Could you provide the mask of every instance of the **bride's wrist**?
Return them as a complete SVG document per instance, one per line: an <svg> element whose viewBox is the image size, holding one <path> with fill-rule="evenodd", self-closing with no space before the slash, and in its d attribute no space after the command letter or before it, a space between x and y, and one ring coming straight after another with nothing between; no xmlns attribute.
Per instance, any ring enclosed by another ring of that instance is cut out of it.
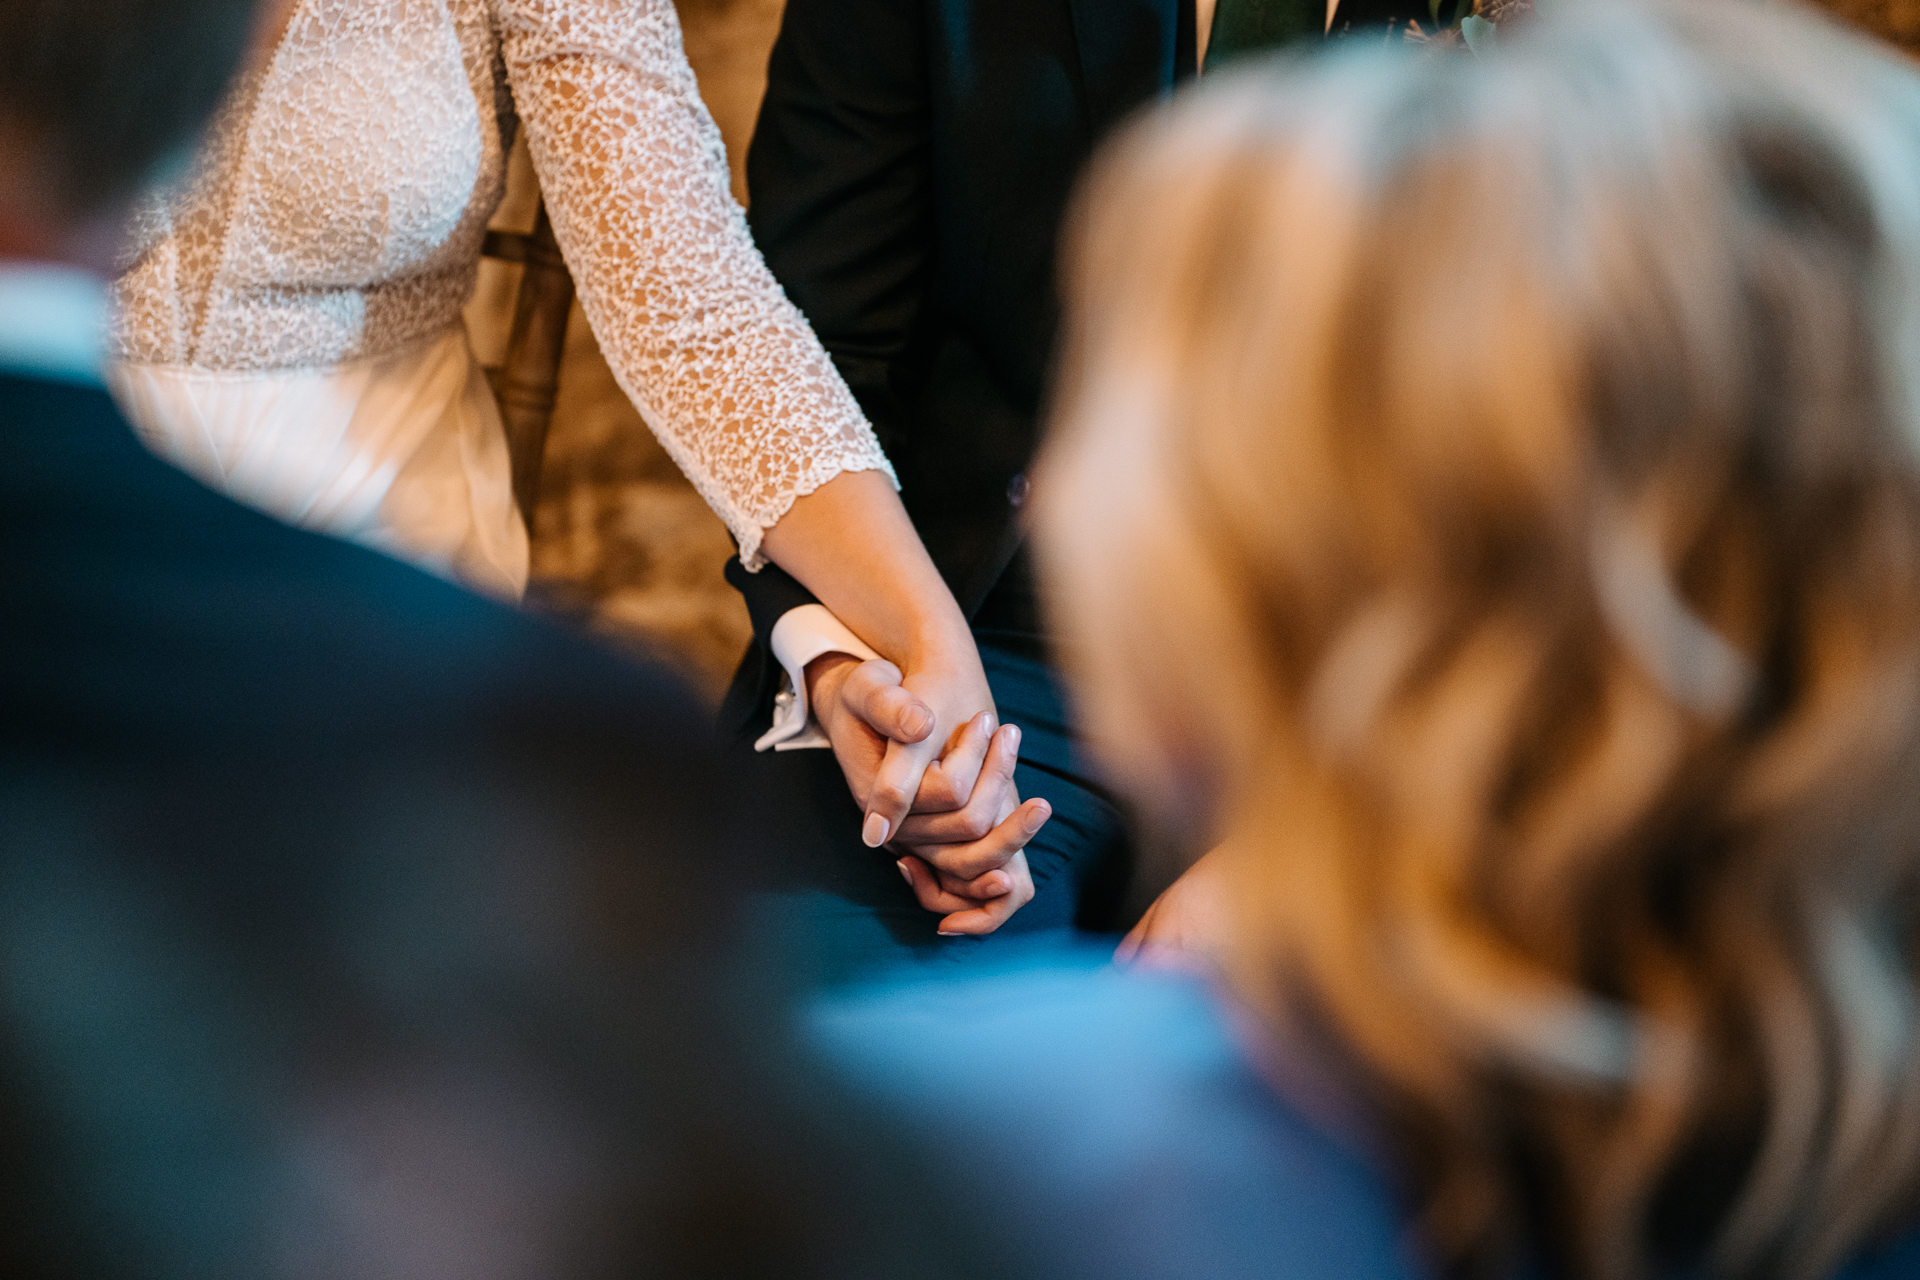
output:
<svg viewBox="0 0 1920 1280"><path fill-rule="evenodd" d="M983 694L987 687L985 673L977 651L970 640L964 645L929 645L897 662L905 684L976 685Z"/></svg>
<svg viewBox="0 0 1920 1280"><path fill-rule="evenodd" d="M950 604L946 608L916 617L909 628L899 657L890 656L903 671L976 668L980 666L977 647L970 628L958 609Z"/></svg>
<svg viewBox="0 0 1920 1280"><path fill-rule="evenodd" d="M944 734L949 736L983 710L998 714L993 693L976 651L970 647L966 652L929 660L914 668L903 667L903 685L933 709Z"/></svg>

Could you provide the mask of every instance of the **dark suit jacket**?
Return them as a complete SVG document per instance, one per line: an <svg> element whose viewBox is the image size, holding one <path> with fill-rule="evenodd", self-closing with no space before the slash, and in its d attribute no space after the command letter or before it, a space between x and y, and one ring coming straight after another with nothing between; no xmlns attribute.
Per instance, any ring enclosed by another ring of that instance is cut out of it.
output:
<svg viewBox="0 0 1920 1280"><path fill-rule="evenodd" d="M810 321L873 423L901 478L903 502L967 616L999 629L1038 631L1020 546L1020 510L1055 351L1059 316L1056 280L1060 228L1085 163L1130 113L1163 97L1195 71L1194 0L790 0L769 64L767 92L747 162L752 231L773 272ZM759 641L729 696L727 718L738 733L762 729L780 674L765 652L772 622L813 596L774 566L751 576L734 564L728 577L745 595ZM1359 29L1428 14L1421 0L1343 0L1340 26Z"/></svg>
<svg viewBox="0 0 1920 1280"><path fill-rule="evenodd" d="M979 603L1017 512L1008 489L1031 459L1058 323L1055 278L1058 231L1076 180L1098 143L1132 110L1162 95L1193 68L1192 0L791 0L769 66L769 86L748 163L753 232L775 274L809 319L874 423L901 476L904 497L924 539L966 607Z"/></svg>
<svg viewBox="0 0 1920 1280"><path fill-rule="evenodd" d="M1078 174L1100 141L1132 110L1164 94L1194 67L1192 0L790 0L769 67L768 88L748 162L751 226L770 267L810 321L868 414L900 474L903 499L936 563L970 617L975 614L1020 545L1019 512L1054 347L1058 313L1054 280L1058 230ZM750 576L736 567L729 576L747 597L763 645L773 620L812 597L774 567ZM770 697L778 671L766 669L747 704L759 711Z"/></svg>
<svg viewBox="0 0 1920 1280"><path fill-rule="evenodd" d="M790 0L768 69L768 86L748 160L751 229L771 268L813 326L868 414L901 476L903 501L965 611L972 616L1017 545L1018 510L1054 355L1059 314L1055 277L1059 234L1075 183L1095 150L1131 112L1162 97L1195 71L1194 0ZM1360 28L1427 13L1421 0L1344 0L1340 25ZM742 583L750 596L785 603L775 574L765 583Z"/></svg>
<svg viewBox="0 0 1920 1280"><path fill-rule="evenodd" d="M0 375L0 920L0 1275L164 1278L492 1273L501 1265L542 1274L835 1274L839 1240L787 1229L860 1199L818 1171L832 1135L796 1140L827 1203L807 1205L780 1159L786 1114L769 1101L791 1076L768 1056L778 1039L727 955L729 903L756 866L757 797L714 760L705 715L673 680L362 548L292 530L217 496L145 453L101 391Z"/></svg>

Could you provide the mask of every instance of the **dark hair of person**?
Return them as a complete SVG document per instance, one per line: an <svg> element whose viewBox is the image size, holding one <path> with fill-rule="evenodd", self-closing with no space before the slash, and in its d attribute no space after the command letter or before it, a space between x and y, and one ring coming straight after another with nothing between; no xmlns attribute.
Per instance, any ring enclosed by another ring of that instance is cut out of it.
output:
<svg viewBox="0 0 1920 1280"><path fill-rule="evenodd" d="M190 139L217 104L248 45L258 4L253 0L0 0L0 25L6 51L0 58L0 151L24 152L31 163L43 168L67 214L84 214L105 208L134 190L161 157Z"/></svg>

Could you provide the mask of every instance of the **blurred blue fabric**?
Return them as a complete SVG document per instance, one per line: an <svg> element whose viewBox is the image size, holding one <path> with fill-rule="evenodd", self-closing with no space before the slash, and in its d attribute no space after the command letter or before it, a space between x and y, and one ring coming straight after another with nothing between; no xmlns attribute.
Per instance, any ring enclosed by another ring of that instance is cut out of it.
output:
<svg viewBox="0 0 1920 1280"><path fill-rule="evenodd" d="M955 1180L946 1193L966 1205L981 1233L999 1235L1010 1275L1109 1280L1408 1280L1427 1275L1386 1172L1367 1153L1371 1144L1359 1133L1334 1133L1282 1097L1249 1063L1220 1004L1196 981L1118 969L1098 950L1034 949L999 968L933 982L918 978L832 993L806 1011L803 1034L830 1071L876 1108L933 1162L946 1161ZM1884 1251L1854 1261L1836 1280L1913 1280L1920 1275L1920 1230Z"/></svg>
<svg viewBox="0 0 1920 1280"><path fill-rule="evenodd" d="M1388 1187L1358 1152L1319 1130L1256 1076L1206 991L1195 982L1115 970L1098 951L1035 951L1004 968L940 982L910 982L844 992L823 998L806 1013L806 1036L834 1071L918 1140L961 1167L982 1229L1019 1241L1020 1274L1111 1280L1391 1278L1418 1275L1402 1246L1403 1224Z"/></svg>

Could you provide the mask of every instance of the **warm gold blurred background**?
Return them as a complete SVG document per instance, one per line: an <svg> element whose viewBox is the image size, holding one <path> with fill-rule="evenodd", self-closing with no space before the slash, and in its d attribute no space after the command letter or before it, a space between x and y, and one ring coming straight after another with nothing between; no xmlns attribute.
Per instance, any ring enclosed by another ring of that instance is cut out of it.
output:
<svg viewBox="0 0 1920 1280"><path fill-rule="evenodd" d="M1819 4L1840 16L1878 34L1905 49L1909 54L1920 55L1920 0L1815 0Z"/></svg>
<svg viewBox="0 0 1920 1280"><path fill-rule="evenodd" d="M716 701L750 634L744 607L720 575L733 546L723 528L667 457L613 380L576 305L559 401L547 450L533 558L534 596L578 615L607 637L647 646L682 668L702 691ZM767 59L785 0L677 0L689 57L734 162L735 195L746 201L742 167L764 86ZM495 363L503 350L518 269L488 261L469 317L482 363ZM1835 12L1920 54L1920 0L1822 0ZM525 231L531 225L536 187L523 149L515 158L511 191L497 223Z"/></svg>
<svg viewBox="0 0 1920 1280"><path fill-rule="evenodd" d="M723 526L670 461L614 380L576 303L569 331L559 399L547 445L533 552L533 597L584 618L596 630L614 639L646 645L683 669L700 689L716 702L750 635L745 609L721 573L734 548ZM734 170L735 195L745 202L744 156L764 89L765 64L782 12L783 0L677 0L690 60L726 142ZM505 348L519 268L487 261L468 319L482 364L496 364ZM538 189L522 142L512 161L508 197L495 224L523 231L531 226Z"/></svg>

